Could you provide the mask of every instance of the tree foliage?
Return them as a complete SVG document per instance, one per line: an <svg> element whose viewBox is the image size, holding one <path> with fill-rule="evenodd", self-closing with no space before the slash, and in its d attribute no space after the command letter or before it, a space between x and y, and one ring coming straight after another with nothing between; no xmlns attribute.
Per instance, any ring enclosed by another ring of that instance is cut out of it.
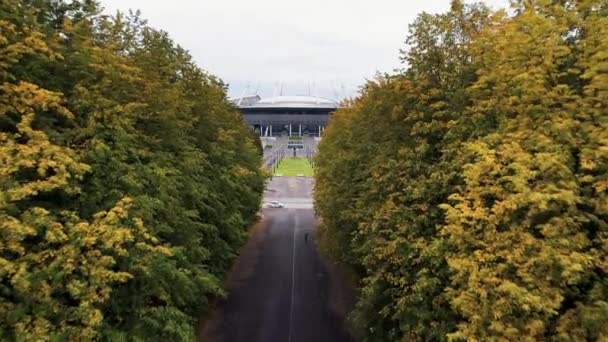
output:
<svg viewBox="0 0 608 342"><path fill-rule="evenodd" d="M78 340L82 339L135 340L192 340L193 322L208 309L208 299L223 295L220 280L244 239L246 227L252 223L259 207L264 181L259 152L254 139L235 108L228 103L222 82L198 68L185 50L175 44L166 33L152 29L137 14L104 16L92 1L63 2L40 0L23 1L9 0L0 4L0 340Z"/></svg>
<svg viewBox="0 0 608 342"><path fill-rule="evenodd" d="M317 210L323 221L320 233L333 253L359 270L361 277L359 302L352 316L363 340L593 340L608 338L606 272L608 264L606 195L608 123L607 103L607 4L603 1L541 1L513 3L512 15L454 1L448 14L422 14L411 27L407 51L402 52L407 66L401 74L381 76L364 87L360 96L336 112L319 148L315 197Z"/></svg>

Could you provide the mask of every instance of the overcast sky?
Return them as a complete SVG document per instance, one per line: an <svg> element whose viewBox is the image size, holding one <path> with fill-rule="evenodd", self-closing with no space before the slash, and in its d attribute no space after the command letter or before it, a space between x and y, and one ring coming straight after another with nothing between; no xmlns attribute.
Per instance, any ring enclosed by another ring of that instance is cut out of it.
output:
<svg viewBox="0 0 608 342"><path fill-rule="evenodd" d="M167 31L176 42L189 51L199 66L218 76L230 85L228 94L237 98L248 88L247 94L258 92L261 97L272 96L274 92L279 93L282 85L283 95L304 95L309 94L337 98L353 95L366 78L372 78L377 71L388 72L400 67L398 57L399 49L403 48L408 26L421 11L435 13L449 10L449 0L211 0L100 0L107 13L113 14L118 10L139 9L152 27ZM504 7L509 0L485 0L493 8Z"/></svg>

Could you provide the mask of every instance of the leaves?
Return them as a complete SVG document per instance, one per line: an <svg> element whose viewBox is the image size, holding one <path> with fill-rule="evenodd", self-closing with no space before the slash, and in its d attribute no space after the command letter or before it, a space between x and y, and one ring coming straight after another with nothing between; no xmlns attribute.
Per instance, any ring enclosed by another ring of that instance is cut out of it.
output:
<svg viewBox="0 0 608 342"><path fill-rule="evenodd" d="M234 107L227 101L223 84L194 65L187 52L173 43L166 33L149 28L137 15L100 16L97 6L91 2L27 1L25 5L11 0L0 6L0 340L56 340L135 339L192 340L195 319L208 310L210 298L224 295L220 280L231 263L258 211L265 180L254 138Z"/></svg>
<svg viewBox="0 0 608 342"><path fill-rule="evenodd" d="M454 1L449 13L434 15L422 14L410 28L409 49L401 58L409 64L402 74L381 76L364 87L361 95L335 114L319 149L315 198L317 211L323 220L321 232L325 247L359 270L361 292L353 317L362 340L594 340L606 338L606 209L606 135L605 75L606 13L604 1L562 2L541 1L514 3L513 16Z"/></svg>

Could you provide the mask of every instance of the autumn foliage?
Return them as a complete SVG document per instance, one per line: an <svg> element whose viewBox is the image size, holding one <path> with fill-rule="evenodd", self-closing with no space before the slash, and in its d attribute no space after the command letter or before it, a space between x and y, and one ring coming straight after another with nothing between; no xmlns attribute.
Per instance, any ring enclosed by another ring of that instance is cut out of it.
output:
<svg viewBox="0 0 608 342"><path fill-rule="evenodd" d="M513 2L511 10L494 12L481 5L466 5L454 0L448 14L421 14L411 28L407 51L401 55L406 65L402 73L381 76L364 87L361 95L336 112L319 147L315 196L317 212L323 218L320 234L333 254L353 266L360 276L360 295L352 318L363 341L449 340L512 341L584 341L608 339L608 2L599 0Z"/></svg>
<svg viewBox="0 0 608 342"><path fill-rule="evenodd" d="M223 295L220 280L244 239L246 227L255 219L264 183L256 141L226 97L223 83L195 66L187 52L172 42L166 33L152 29L137 14L104 16L93 1L5 0L0 6L0 340L36 341L97 340L161 340L165 341L192 340L194 322L209 308L208 299Z"/></svg>

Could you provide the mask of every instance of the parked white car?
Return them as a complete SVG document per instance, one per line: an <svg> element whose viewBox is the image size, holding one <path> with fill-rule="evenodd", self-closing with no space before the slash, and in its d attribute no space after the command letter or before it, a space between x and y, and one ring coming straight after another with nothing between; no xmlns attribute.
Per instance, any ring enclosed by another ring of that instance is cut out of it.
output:
<svg viewBox="0 0 608 342"><path fill-rule="evenodd" d="M271 208L284 208L284 204L280 202L276 201L272 201L268 202L268 207Z"/></svg>

